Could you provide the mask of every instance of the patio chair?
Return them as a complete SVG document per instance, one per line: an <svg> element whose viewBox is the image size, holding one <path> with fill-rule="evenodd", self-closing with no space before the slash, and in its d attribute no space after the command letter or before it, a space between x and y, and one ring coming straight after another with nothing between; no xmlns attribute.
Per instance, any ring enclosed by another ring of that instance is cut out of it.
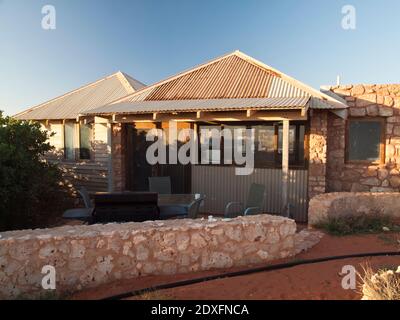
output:
<svg viewBox="0 0 400 320"><path fill-rule="evenodd" d="M168 177L149 177L149 190L150 192L154 192L160 194L171 194L171 181L170 177L166 176Z"/></svg>
<svg viewBox="0 0 400 320"><path fill-rule="evenodd" d="M85 208L78 208L66 210L63 214L62 218L67 219L78 220L86 222L91 222L91 221L93 214L94 208L91 202L89 194L86 188L82 187L78 192L82 198L85 206Z"/></svg>
<svg viewBox="0 0 400 320"><path fill-rule="evenodd" d="M245 206L242 202L230 202L226 205L225 210L224 216L227 218L233 218L242 215L253 215L262 213L262 209L265 196L265 185L253 183L250 188ZM235 211L233 209L235 207L239 209Z"/></svg>
<svg viewBox="0 0 400 320"><path fill-rule="evenodd" d="M164 220L167 219L177 218L178 219L186 218L195 219L198 217L199 209L205 197L201 196L199 198L194 200L188 205L181 204L173 205L159 205L160 213L160 218Z"/></svg>

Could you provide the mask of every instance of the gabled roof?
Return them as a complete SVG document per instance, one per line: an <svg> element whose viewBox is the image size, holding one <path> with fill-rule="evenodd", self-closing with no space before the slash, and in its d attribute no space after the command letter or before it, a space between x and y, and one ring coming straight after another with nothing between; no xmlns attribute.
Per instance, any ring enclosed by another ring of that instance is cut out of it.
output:
<svg viewBox="0 0 400 320"><path fill-rule="evenodd" d="M250 57L239 51L235 51L166 79L113 102L106 106L91 110L86 114L104 114L113 112L113 109L118 109L119 104L125 113L144 113L147 106L154 108L157 104L146 102L153 101L159 101L158 105L163 108L164 112L171 111L165 109L167 105L173 107L174 101L181 106L180 110L184 111L186 106L191 106L194 100L202 100L204 107L208 101L215 107L217 100L221 105L220 110L228 109L229 99L263 99L266 108L272 107L273 101L289 101L288 98L307 98L311 108L326 109L340 109L347 108L347 105L267 65ZM304 107L304 99L297 99L302 104L295 107ZM166 104L161 101L168 101L172 103ZM149 107L148 112L153 112ZM270 102L264 99L272 99ZM182 100L187 101L182 104Z"/></svg>
<svg viewBox="0 0 400 320"><path fill-rule="evenodd" d="M80 114L91 109L107 104L115 100L133 93L145 87L145 85L124 73L119 71L111 75L86 85L56 98L26 110L15 115L14 118L25 120L37 120L60 119L75 119Z"/></svg>

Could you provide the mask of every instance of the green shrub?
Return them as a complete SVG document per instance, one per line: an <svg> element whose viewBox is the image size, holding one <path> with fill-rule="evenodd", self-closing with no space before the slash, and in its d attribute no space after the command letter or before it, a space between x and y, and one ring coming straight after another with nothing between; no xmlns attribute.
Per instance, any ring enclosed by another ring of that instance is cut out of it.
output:
<svg viewBox="0 0 400 320"><path fill-rule="evenodd" d="M17 120L10 117L4 117L0 111L0 230L6 230L32 228L46 225L51 216L57 213L57 209L63 201L65 193L60 184L61 174L55 166L42 160L45 153L53 150L48 141L49 135L47 131L42 131L38 123Z"/></svg>
<svg viewBox="0 0 400 320"><path fill-rule="evenodd" d="M355 216L343 217L330 218L315 225L315 227L322 229L326 231L330 234L340 236L354 234L361 234L380 233L386 230L396 231L400 230L400 227L393 222L391 218L387 216L377 215L359 215Z"/></svg>

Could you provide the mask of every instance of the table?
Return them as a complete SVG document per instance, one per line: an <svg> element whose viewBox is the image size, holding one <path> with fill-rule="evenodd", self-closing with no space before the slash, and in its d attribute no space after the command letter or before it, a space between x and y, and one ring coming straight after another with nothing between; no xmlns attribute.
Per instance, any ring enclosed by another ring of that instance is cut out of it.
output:
<svg viewBox="0 0 400 320"><path fill-rule="evenodd" d="M195 212L194 216L197 216L199 207L202 204L193 202L196 200L201 199L201 194L158 194L158 206L160 210L160 218L163 219L186 217L189 215L189 211L191 208L191 206L197 206L192 208Z"/></svg>

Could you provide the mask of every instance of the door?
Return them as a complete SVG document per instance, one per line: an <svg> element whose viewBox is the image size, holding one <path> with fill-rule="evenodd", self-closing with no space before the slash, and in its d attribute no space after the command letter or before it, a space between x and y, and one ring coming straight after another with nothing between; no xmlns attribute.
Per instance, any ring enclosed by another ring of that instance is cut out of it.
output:
<svg viewBox="0 0 400 320"><path fill-rule="evenodd" d="M127 155L126 159L127 183L127 189L134 191L149 191L149 186L148 177L153 176L153 172L156 168L148 163L146 159L146 154L147 148L154 142L150 141L146 141L146 135L152 128L135 128L134 125L127 125Z"/></svg>

